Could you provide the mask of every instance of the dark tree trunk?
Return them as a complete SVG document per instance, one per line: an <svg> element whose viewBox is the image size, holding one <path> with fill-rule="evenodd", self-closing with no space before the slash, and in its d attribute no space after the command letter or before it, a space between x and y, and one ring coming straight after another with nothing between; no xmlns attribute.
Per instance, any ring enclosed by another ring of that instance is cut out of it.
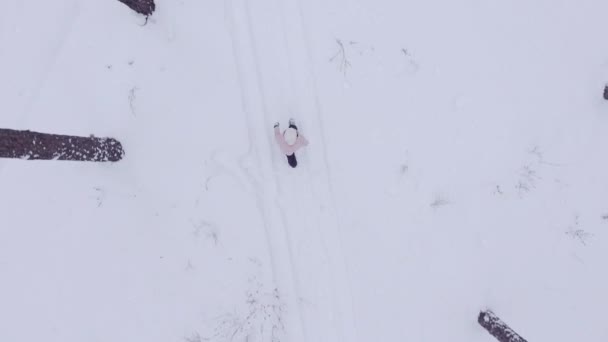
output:
<svg viewBox="0 0 608 342"><path fill-rule="evenodd" d="M487 310L488 311L481 311L478 317L478 323L483 327L500 342L528 342L516 333L505 323L501 320L491 311Z"/></svg>
<svg viewBox="0 0 608 342"><path fill-rule="evenodd" d="M113 162L121 160L124 155L124 153L121 143L112 138L82 137L62 135L47 134L28 131L21 131L6 129L0 129L0 158L16 158L32 160L67 160L78 161Z"/></svg>
<svg viewBox="0 0 608 342"><path fill-rule="evenodd" d="M118 0L123 3L129 7L133 10L139 13L144 15L149 16L155 11L155 5L154 0Z"/></svg>

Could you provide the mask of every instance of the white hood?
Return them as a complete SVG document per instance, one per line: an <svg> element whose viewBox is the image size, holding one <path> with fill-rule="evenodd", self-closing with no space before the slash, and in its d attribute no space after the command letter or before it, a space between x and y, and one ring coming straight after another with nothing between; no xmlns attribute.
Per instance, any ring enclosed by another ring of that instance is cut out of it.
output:
<svg viewBox="0 0 608 342"><path fill-rule="evenodd" d="M289 129L286 129L283 135L284 135L285 142L289 145L293 145L295 144L298 137L298 134L296 129L292 128L287 128Z"/></svg>

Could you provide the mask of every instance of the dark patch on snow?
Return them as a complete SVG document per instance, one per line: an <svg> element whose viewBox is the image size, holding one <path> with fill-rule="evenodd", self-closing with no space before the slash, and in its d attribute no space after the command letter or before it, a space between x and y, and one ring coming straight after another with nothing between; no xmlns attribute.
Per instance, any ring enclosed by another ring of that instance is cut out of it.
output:
<svg viewBox="0 0 608 342"><path fill-rule="evenodd" d="M155 4L153 0L118 0L128 6L130 8L138 13L142 14L146 16L150 16L155 10Z"/></svg>
<svg viewBox="0 0 608 342"><path fill-rule="evenodd" d="M512 330L508 325L495 315L492 311L486 310L479 313L478 319L478 323L483 327L493 336L500 342L528 342Z"/></svg>
<svg viewBox="0 0 608 342"><path fill-rule="evenodd" d="M59 160L82 161L107 162L115 162L121 160L124 155L124 151L120 142L112 138L100 138L92 136L86 137L61 135L41 133L29 131L22 131L7 129L0 129L0 158L14 158L26 160Z"/></svg>

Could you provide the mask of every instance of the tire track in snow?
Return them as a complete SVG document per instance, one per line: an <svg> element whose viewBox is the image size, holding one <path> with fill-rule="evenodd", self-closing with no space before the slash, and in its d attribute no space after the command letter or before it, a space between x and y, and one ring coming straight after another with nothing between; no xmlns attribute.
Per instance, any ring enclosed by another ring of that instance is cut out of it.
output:
<svg viewBox="0 0 608 342"><path fill-rule="evenodd" d="M290 74L292 75L293 88L298 89L293 96L299 96L302 108L310 125L307 133L311 141L318 141L316 145L312 143L307 175L314 195L311 204L320 203L318 208L320 235L320 240L324 242L330 269L331 291L334 308L337 312L333 320L337 327L340 340L346 342L356 341L357 337L354 313L354 302L350 286L348 267L344 256L340 229L341 225L337 215L328 154L325 147L326 137L321 104L318 94L317 83L311 51L312 49L307 32L307 25L301 1L297 0L278 1L282 14L286 49L289 53Z"/></svg>
<svg viewBox="0 0 608 342"><path fill-rule="evenodd" d="M272 0L262 0L255 3L255 7L248 7L248 3L242 4L244 12L241 22L246 22L248 32L241 35L248 37L254 65L247 69L242 64L239 74L243 77L248 70L255 72L256 80L246 87L242 93L250 93L255 88L259 110L248 113L250 141L256 148L257 161L262 171L260 178L268 179L274 174L275 202L265 200L263 207L282 217L283 237L287 242L295 294L299 302L294 304L300 310L304 337L312 341L338 341L351 342L356 340L349 282L343 256L338 221L334 208L328 162L324 149L323 125L319 102L312 73L312 65L308 52L301 9L298 2L278 3ZM290 114L298 114L298 124L313 129L303 131L311 138L310 157L306 151L299 155L303 165L295 170L287 170L284 158L275 147L270 130L271 123L278 117L287 118ZM288 108L297 112L285 113Z"/></svg>
<svg viewBox="0 0 608 342"><path fill-rule="evenodd" d="M75 23L80 13L80 4L76 1L70 1L69 7L67 4L65 17L61 20L56 20L55 22L61 23L56 36L56 40L52 45L49 54L43 54L39 55L43 58L44 66L42 69L41 75L37 78L34 86L25 104L20 122L20 124L23 123L30 114L32 106L37 99L42 89L46 83L56 64L59 56L72 32L74 23Z"/></svg>
<svg viewBox="0 0 608 342"><path fill-rule="evenodd" d="M276 195L276 185L273 178L272 160L267 152L270 148L271 141L267 134L263 134L267 126L266 109L261 78L252 31L247 0L226 0L226 17L232 41L233 51L241 94L241 99L248 129L250 147L248 153L241 161L241 166L248 176L256 191L257 207L263 219L272 270L272 281L276 285L285 301L288 317L282 317L289 341L302 342L306 340L298 298L298 293L293 273L292 253L290 249L282 215L274 204L273 199ZM253 75L248 71L254 70Z"/></svg>

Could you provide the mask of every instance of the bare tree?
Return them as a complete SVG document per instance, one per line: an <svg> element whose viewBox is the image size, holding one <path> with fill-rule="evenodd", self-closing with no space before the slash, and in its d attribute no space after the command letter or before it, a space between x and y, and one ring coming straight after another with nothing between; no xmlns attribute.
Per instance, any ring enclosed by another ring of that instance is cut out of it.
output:
<svg viewBox="0 0 608 342"><path fill-rule="evenodd" d="M118 0L128 6L130 8L138 13L142 14L146 16L150 16L155 10L155 5L154 0Z"/></svg>
<svg viewBox="0 0 608 342"><path fill-rule="evenodd" d="M124 155L124 151L120 142L112 138L84 137L50 134L27 131L22 131L7 129L0 129L0 158L16 158L30 160L62 160L83 161L106 162L113 162L121 160Z"/></svg>
<svg viewBox="0 0 608 342"><path fill-rule="evenodd" d="M479 313L478 319L478 323L483 327L493 336L500 342L528 342L516 333L505 323L496 316L492 311L486 310Z"/></svg>

